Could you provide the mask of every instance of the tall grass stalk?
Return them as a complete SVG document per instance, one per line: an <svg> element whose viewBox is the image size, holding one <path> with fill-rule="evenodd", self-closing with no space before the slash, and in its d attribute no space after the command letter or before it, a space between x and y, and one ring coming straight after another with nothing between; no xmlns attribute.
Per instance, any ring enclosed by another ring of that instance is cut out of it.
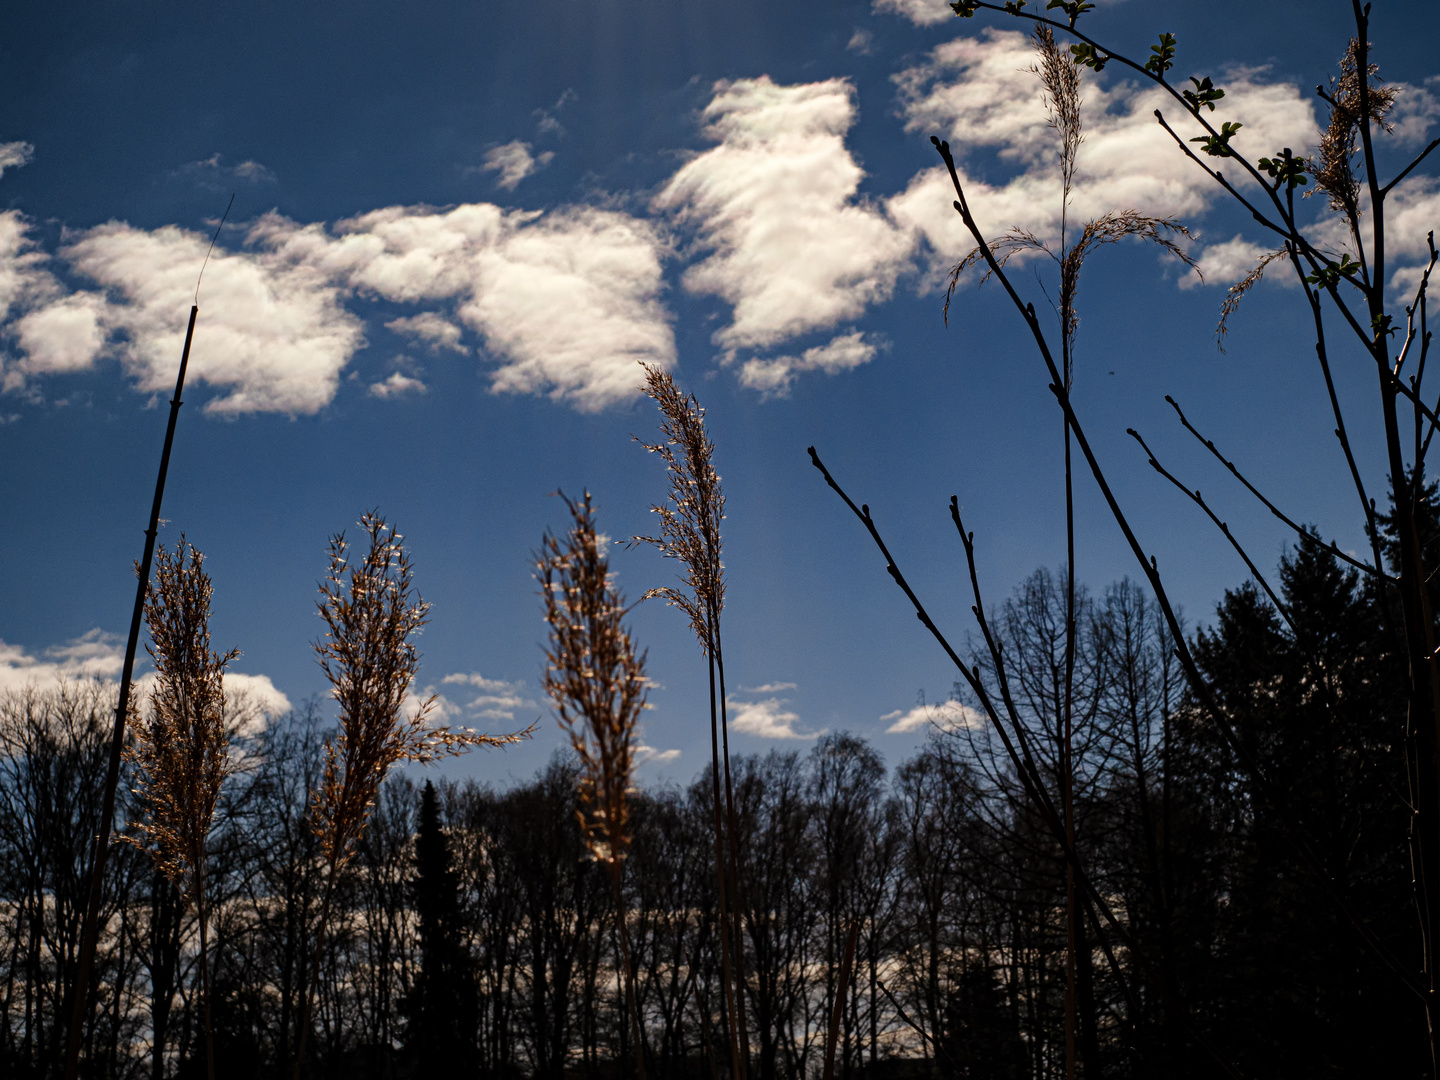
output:
<svg viewBox="0 0 1440 1080"><path fill-rule="evenodd" d="M403 761L428 763L480 746L505 746L528 736L531 730L499 736L429 724L436 698L420 702L406 715L406 701L419 666L419 653L413 639L427 621L429 606L415 590L413 568L399 532L377 513L369 512L359 522L369 544L357 565L350 566L350 545L342 531L329 541L329 571L320 585L319 611L327 631L313 646L339 709L339 732L326 746L323 781L311 798L312 827L319 839L327 870L310 970L301 972L302 1011L294 1075L299 1080L306 1053L314 991L334 888L364 831L379 788L391 766Z"/></svg>
<svg viewBox="0 0 1440 1080"><path fill-rule="evenodd" d="M547 531L536 563L549 631L545 687L581 765L579 820L590 857L606 867L611 881L624 973L624 993L632 1034L637 1078L644 1080L644 1042L638 1007L623 890L623 863L630 840L628 802L633 777L636 728L646 702L645 654L638 654L623 621L627 612L623 597L612 585L607 558L601 553L589 491L577 503L561 495L572 516L572 527L563 540Z"/></svg>
<svg viewBox="0 0 1440 1080"><path fill-rule="evenodd" d="M223 783L234 767L230 753L223 685L224 669L239 653L238 649L219 655L210 650L209 616L213 585L203 569L204 555L182 538L173 552L160 545L155 580L144 607L152 642L147 648L155 665L157 677L148 712L134 719L134 743L127 755L136 767L136 791L147 817L136 825L136 842L149 849L158 870L176 886L185 902L195 906L200 935L199 970L202 993L207 1075L212 1080L215 1074L208 961L208 919L206 907L207 842Z"/></svg>
<svg viewBox="0 0 1440 1080"><path fill-rule="evenodd" d="M102 806L91 864L89 898L82 931L65 1060L65 1080L76 1080L81 1038L88 1012L91 971L97 944L104 875L113 823L115 798L125 741L125 725L129 713L134 664L149 583L165 486L198 311L198 281L196 302L190 310L174 393L171 402L142 557L138 567L138 582L122 670L102 800Z"/></svg>
<svg viewBox="0 0 1440 1080"><path fill-rule="evenodd" d="M685 567L684 588L662 587L647 590L642 599L662 598L686 614L708 661L712 754L712 771L722 976L729 1026L734 1080L746 1080L749 1044L744 1005L743 936L738 887L738 860L733 793L728 746L725 681L720 626L725 590L720 524L724 516L725 498L713 464L714 448L705 428L705 412L693 395L685 395L666 371L644 364L647 393L660 408L662 441L641 444L665 462L670 483L669 499L651 507L661 520L660 536L632 536L631 543L650 544ZM722 805L721 777L725 786Z"/></svg>

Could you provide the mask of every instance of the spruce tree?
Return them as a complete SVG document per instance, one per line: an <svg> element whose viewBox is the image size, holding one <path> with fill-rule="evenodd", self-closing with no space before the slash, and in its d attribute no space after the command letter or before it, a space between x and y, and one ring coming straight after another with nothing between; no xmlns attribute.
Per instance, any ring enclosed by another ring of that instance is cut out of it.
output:
<svg viewBox="0 0 1440 1080"><path fill-rule="evenodd" d="M466 1053L474 996L471 963L460 932L461 913L457 875L453 869L449 842L441 824L438 797L433 784L428 779L422 793L415 845L416 872L412 886L420 940L420 971L413 992L409 1040L421 1076L459 1077L469 1072L473 1054Z"/></svg>

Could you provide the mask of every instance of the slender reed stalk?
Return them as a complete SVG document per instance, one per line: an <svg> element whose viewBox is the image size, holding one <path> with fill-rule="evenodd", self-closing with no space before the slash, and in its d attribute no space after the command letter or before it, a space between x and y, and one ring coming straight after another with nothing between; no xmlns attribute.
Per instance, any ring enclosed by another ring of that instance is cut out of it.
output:
<svg viewBox="0 0 1440 1080"><path fill-rule="evenodd" d="M733 792L729 757L725 682L720 627L725 589L720 523L724 516L725 498L713 464L714 446L707 435L704 410L693 395L685 396L666 371L642 364L646 374L646 392L660 408L662 441L640 444L664 460L671 485L668 500L651 508L661 518L660 536L632 536L631 544L646 543L685 565L684 588L660 587L648 590L641 599L662 598L685 613L708 661L711 723L712 771L722 976L730 1033L734 1080L745 1080L748 1070L748 1034L745 1020L742 917L739 904L738 859Z"/></svg>
<svg viewBox="0 0 1440 1080"><path fill-rule="evenodd" d="M314 647L339 709L339 732L326 746L322 786L311 795L312 827L319 839L327 870L311 967L300 975L302 1008L294 1077L299 1080L306 1053L314 991L312 974L317 975L335 885L365 829L378 789L392 765L407 761L425 764L480 746L502 747L529 736L533 729L499 736L429 724L436 698L426 699L405 716L405 703L419 666L419 653L413 639L427 620L429 606L415 590L411 563L398 531L376 512L368 512L358 523L370 541L357 566L349 566L350 546L342 531L329 542L329 571L320 585L319 611L328 629Z"/></svg>
<svg viewBox="0 0 1440 1080"><path fill-rule="evenodd" d="M182 538L173 552L159 547L155 584L149 591L144 611L153 644L147 646L158 674L148 713L134 722L135 741L127 755L137 769L136 791L147 817L136 825L135 843L148 849L158 870L176 886L185 902L195 905L201 940L199 971L202 991L207 1077L214 1080L214 1058L208 966L208 918L206 906L207 842L223 782L233 770L223 690L223 670L240 653L233 649L222 656L211 651L208 623L213 587L203 568L204 555Z"/></svg>
<svg viewBox="0 0 1440 1080"><path fill-rule="evenodd" d="M623 621L627 611L623 597L613 586L595 527L591 496L587 490L578 503L562 496L572 516L572 527L563 540L547 531L536 563L549 631L545 687L554 702L556 713L581 764L579 819L589 856L606 867L612 887L622 957L624 994L632 1034L637 1079L645 1079L643 1027L640 1021L623 891L623 862L630 839L628 798L632 784L636 727L646 703L645 654L638 654Z"/></svg>

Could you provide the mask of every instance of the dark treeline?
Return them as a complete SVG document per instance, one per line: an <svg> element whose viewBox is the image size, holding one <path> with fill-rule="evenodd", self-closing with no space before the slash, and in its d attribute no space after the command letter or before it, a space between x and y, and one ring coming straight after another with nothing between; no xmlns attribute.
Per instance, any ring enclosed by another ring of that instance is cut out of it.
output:
<svg viewBox="0 0 1440 1080"><path fill-rule="evenodd" d="M817 1077L846 941L855 936L835 1074L1009 1080L1064 1075L1066 934L1064 860L986 728L965 725L963 702L946 704L922 749L889 772L874 746L849 734L734 761L750 1072L759 1080ZM1142 590L1125 582L1081 597L1074 758L1078 851L1134 945L1128 950L1091 909L1079 926L1077 1051L1084 1076L1216 1076L1202 1039L1257 1078L1423 1074L1420 1004L1393 977L1304 865L1286 828L1188 698L1163 623ZM603 870L588 858L576 819L576 770L560 757L530 782L502 792L473 782L417 785L415 769L384 784L357 856L343 876L321 948L307 1074L317 1077L614 1077L634 1071L619 974L615 908ZM1249 584L1230 592L1193 644L1220 701L1296 815L1328 873L1368 931L1400 957L1414 955L1416 930L1407 864L1399 658L1377 597L1317 544L1302 544L1279 568L1281 613ZM74 684L6 696L0 709L0 1073L15 1078L58 1075L114 688ZM217 1076L289 1076L304 992L297 975L315 949L323 864L307 815L329 729L313 706L240 741L246 758L225 799L212 844L210 945ZM690 787L652 789L635 795L624 899L649 1076L693 1080L725 1075L727 1037L714 939L713 810L707 772ZM204 1075L194 917L142 850L121 844L107 880L95 1010L85 1034L89 1076L155 1078ZM1054 778L1065 651L1064 580L1037 571L991 619L1004 639L1008 681L1041 774Z"/></svg>

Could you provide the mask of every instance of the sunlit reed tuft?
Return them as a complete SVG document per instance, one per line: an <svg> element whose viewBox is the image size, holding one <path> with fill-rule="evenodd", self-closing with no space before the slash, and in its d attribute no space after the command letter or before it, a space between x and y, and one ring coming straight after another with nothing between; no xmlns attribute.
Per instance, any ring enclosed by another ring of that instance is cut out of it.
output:
<svg viewBox="0 0 1440 1080"><path fill-rule="evenodd" d="M134 841L149 850L158 869L175 885L186 902L195 906L201 937L200 973L204 1002L207 1072L214 1079L208 976L208 924L205 903L206 846L224 780L232 770L223 686L224 668L240 653L234 649L221 656L211 651L209 626L212 583L203 569L204 555L182 537L173 552L159 546L154 583L146 594L145 615L152 642L147 648L155 665L156 677L147 712L133 719L134 742L127 754L136 769L135 791L146 817L135 826Z"/></svg>
<svg viewBox="0 0 1440 1080"><path fill-rule="evenodd" d="M644 653L638 654L623 621L627 611L622 595L615 589L595 526L591 496L587 490L578 503L562 496L572 518L572 527L563 539L547 531L536 563L549 633L544 684L581 767L578 817L590 856L607 867L611 881L624 968L624 990L636 1059L637 1077L644 1078L643 1052L622 883L623 861L629 841L628 804L634 768L636 729L647 698Z"/></svg>
<svg viewBox="0 0 1440 1080"><path fill-rule="evenodd" d="M337 876L352 856L367 823L380 786L392 765L404 761L428 763L480 746L502 747L529 736L531 730L499 736L429 724L436 698L419 701L406 716L406 702L419 667L419 653L413 639L427 621L429 606L415 590L413 568L398 531L376 512L368 512L359 521L369 543L357 566L350 566L350 545L342 531L329 541L329 571L320 585L319 612L326 625L326 634L313 645L339 710L339 732L326 744L323 783L312 795L312 826L321 843L328 871L317 931L316 968ZM298 1078L304 1058L313 985L306 988L295 1074Z"/></svg>

